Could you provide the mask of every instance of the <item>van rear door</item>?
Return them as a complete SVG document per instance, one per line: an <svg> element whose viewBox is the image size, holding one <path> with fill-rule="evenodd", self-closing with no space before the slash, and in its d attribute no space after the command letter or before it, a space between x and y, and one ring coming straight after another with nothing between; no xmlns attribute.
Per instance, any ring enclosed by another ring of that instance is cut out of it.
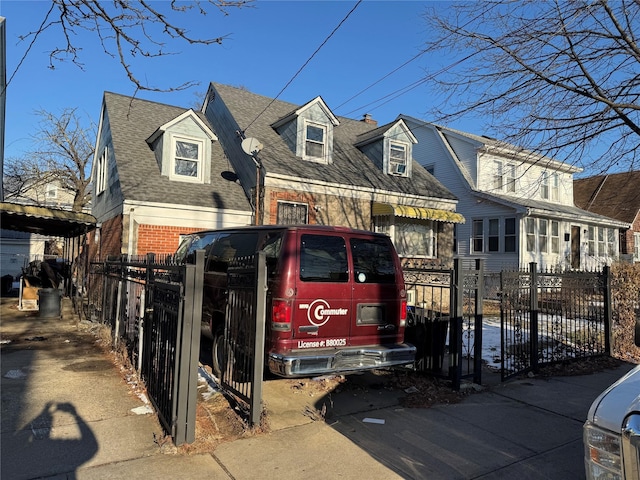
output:
<svg viewBox="0 0 640 480"><path fill-rule="evenodd" d="M373 345L395 343L401 343L403 339L403 333L400 329L401 298L399 294L403 284L399 261L390 240L386 237L353 236L349 240L350 253L352 257L353 269L353 305L354 313L351 328L351 335L352 345Z"/></svg>
<svg viewBox="0 0 640 480"><path fill-rule="evenodd" d="M296 299L293 309L295 321L293 327L294 349L337 347L348 345L353 313L351 308L352 302L349 275L347 241L342 235L301 233L299 241L299 270Z"/></svg>

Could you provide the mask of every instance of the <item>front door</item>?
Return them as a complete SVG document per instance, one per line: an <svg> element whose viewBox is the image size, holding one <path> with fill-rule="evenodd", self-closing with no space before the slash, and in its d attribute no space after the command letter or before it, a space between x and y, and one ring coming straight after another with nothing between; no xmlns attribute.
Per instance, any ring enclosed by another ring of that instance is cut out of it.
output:
<svg viewBox="0 0 640 480"><path fill-rule="evenodd" d="M580 235L580 226L573 225L571 229L571 265L572 269L580 269L580 242L581 244Z"/></svg>

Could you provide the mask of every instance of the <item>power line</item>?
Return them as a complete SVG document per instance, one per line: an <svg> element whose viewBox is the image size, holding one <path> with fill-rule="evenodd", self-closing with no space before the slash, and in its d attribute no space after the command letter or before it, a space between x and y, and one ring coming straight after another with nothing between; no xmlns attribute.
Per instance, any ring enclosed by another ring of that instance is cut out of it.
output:
<svg viewBox="0 0 640 480"><path fill-rule="evenodd" d="M249 124L244 130L247 130L259 117L263 115L278 98L289 86L328 41L337 31L362 2L364 0L358 0L355 5L325 39L310 57L305 62L300 68L271 101Z"/></svg>

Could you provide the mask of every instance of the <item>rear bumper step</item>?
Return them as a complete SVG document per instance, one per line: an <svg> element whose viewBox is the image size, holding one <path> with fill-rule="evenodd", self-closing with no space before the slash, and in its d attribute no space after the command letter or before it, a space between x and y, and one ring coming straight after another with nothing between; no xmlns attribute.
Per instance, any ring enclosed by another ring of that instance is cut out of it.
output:
<svg viewBox="0 0 640 480"><path fill-rule="evenodd" d="M271 353L268 357L268 367L273 374L285 377L305 377L337 373L345 373L404 365L414 362L416 349L412 344L398 344L386 346L365 346L342 349L318 350L299 352L292 352L286 355Z"/></svg>

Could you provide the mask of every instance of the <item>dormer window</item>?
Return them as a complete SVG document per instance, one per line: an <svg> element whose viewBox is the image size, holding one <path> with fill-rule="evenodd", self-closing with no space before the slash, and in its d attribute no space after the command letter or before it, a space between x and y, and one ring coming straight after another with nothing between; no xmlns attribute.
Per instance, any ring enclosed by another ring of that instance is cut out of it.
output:
<svg viewBox="0 0 640 480"><path fill-rule="evenodd" d="M287 114L275 122L271 126L281 137L293 153L302 160L329 165L332 164L334 129L340 123L323 101L321 97L316 97L315 99Z"/></svg>
<svg viewBox="0 0 640 480"><path fill-rule="evenodd" d="M201 141L189 140L177 137L173 137L174 146L173 150L174 154L173 161L174 165L172 170L174 175L184 181L189 181L202 182L202 158L203 146Z"/></svg>
<svg viewBox="0 0 640 480"><path fill-rule="evenodd" d="M305 146L305 151L304 158L324 159L326 155L326 126L318 124L306 123Z"/></svg>
<svg viewBox="0 0 640 480"><path fill-rule="evenodd" d="M46 189L46 196L47 200L52 200L57 198L58 189L56 185L52 184L47 184Z"/></svg>
<svg viewBox="0 0 640 480"><path fill-rule="evenodd" d="M167 177L172 181L206 184L211 183L211 157L214 143L218 140L215 134L207 124L192 110L188 110L160 126L146 141L154 154L162 176Z"/></svg>
<svg viewBox="0 0 640 480"><path fill-rule="evenodd" d="M394 142L390 142L389 151L389 173L396 175L405 176L407 172L407 149L406 145Z"/></svg>

